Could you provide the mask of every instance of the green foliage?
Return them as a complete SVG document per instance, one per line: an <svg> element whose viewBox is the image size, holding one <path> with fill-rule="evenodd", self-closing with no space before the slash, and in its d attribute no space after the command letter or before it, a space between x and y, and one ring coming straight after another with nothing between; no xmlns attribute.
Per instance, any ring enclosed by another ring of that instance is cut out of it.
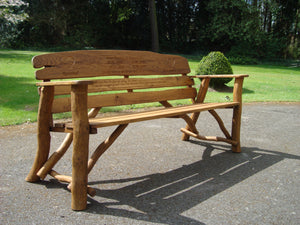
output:
<svg viewBox="0 0 300 225"><path fill-rule="evenodd" d="M261 56L256 49L252 46L246 43L239 43L239 44L231 48L231 49L226 55L231 64L247 65L251 65L258 64L258 58Z"/></svg>
<svg viewBox="0 0 300 225"><path fill-rule="evenodd" d="M254 65L258 64L258 60L255 58L250 57L246 56L229 56L228 59L231 64L240 65Z"/></svg>
<svg viewBox="0 0 300 225"><path fill-rule="evenodd" d="M233 74L233 69L232 71L231 65L227 58L225 57L223 53L216 51L218 52L211 52L206 56L202 58L200 62L196 71L196 74L201 75L225 74ZM223 79L217 78L219 79L211 79L210 84L210 86L217 87L223 86L225 84L231 81L233 79L231 78L221 78Z"/></svg>
<svg viewBox="0 0 300 225"><path fill-rule="evenodd" d="M51 0L13 0L0 2L0 48L33 48L44 49L51 48L82 49L89 47L101 49L107 48L150 50L152 45L150 15L149 2L156 3L157 27L159 38L160 51L190 54L201 51L207 52L219 50L231 56L238 57L237 61L250 58L299 58L300 53L300 0L266 0L256 1L234 0L229 1L219 0L200 1L194 0L150 0L146 1L130 0L115 0L111 1L99 0L67 0L63 1ZM239 55L230 53L239 50Z"/></svg>
<svg viewBox="0 0 300 225"><path fill-rule="evenodd" d="M28 16L24 9L25 9L27 5L24 1L19 0L16 0L12 1L0 1L0 48L7 47L13 47L13 44L22 32L19 28L19 24L27 18Z"/></svg>
<svg viewBox="0 0 300 225"><path fill-rule="evenodd" d="M206 34L211 43L210 47L211 46L215 46L215 48L222 49L222 51L228 51L231 47L236 45L240 43L241 41L251 43L252 39L257 39L257 34L253 32L259 30L259 21L257 15L255 11L249 10L248 4L246 1L234 0L230 1L216 0L210 0L207 5L207 9L210 19L206 25Z"/></svg>

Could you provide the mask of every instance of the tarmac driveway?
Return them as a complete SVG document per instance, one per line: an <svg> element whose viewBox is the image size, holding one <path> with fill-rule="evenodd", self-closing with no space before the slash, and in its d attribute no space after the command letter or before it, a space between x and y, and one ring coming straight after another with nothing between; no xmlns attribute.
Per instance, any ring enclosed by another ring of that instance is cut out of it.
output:
<svg viewBox="0 0 300 225"><path fill-rule="evenodd" d="M88 209L80 212L71 211L71 196L65 185L48 177L44 181L34 184L23 181L31 167L36 149L36 124L29 124L0 128L0 224L214 224L299 224L300 218L300 103L280 104L245 104L243 108L241 137L242 135L242 154L232 153L228 144L196 141L184 142L180 140L181 136L180 128L184 126L184 120L164 119L131 124L106 153L102 156L90 175L89 184L97 190L96 197L88 199ZM217 125L208 113L202 113L197 125L204 134L212 134L219 133ZM62 173L70 174L71 170L70 160L72 151L69 151L54 169ZM91 150L111 132L112 128L107 128L91 138ZM64 135L53 133L54 149L59 145ZM230 122L231 110L219 110L221 117Z"/></svg>

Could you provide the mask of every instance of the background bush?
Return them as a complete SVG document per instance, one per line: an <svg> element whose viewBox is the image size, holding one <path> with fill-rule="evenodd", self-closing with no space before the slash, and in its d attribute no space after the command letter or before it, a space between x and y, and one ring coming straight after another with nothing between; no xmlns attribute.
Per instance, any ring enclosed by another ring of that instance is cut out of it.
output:
<svg viewBox="0 0 300 225"><path fill-rule="evenodd" d="M203 75L224 74L233 74L233 71L230 63L223 53L222 53L218 51L214 51L216 52L211 52L206 56L203 57L200 62L197 69L196 70L196 74L199 75ZM232 80L232 78L214 78L216 79L211 79L210 84L210 86L215 87L219 87L224 85Z"/></svg>
<svg viewBox="0 0 300 225"><path fill-rule="evenodd" d="M228 56L228 60L229 60L231 64L240 65L255 65L259 63L259 61L255 58L244 56Z"/></svg>

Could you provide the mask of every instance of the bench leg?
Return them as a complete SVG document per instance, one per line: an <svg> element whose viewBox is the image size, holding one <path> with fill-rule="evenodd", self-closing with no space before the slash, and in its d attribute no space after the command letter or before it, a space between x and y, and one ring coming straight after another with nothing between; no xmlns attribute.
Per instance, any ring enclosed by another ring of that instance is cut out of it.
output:
<svg viewBox="0 0 300 225"><path fill-rule="evenodd" d="M241 152L240 141L240 136L241 118L241 105L234 107L233 111L232 128L232 140L236 141L238 143L232 145L232 151L235 152Z"/></svg>
<svg viewBox="0 0 300 225"><path fill-rule="evenodd" d="M87 186L88 178L87 165L88 159L89 137L89 127L87 111L87 85L73 85L71 91L72 118L74 124L73 135L73 144L72 167L72 181L71 185L72 199L72 206L71 206L73 210L82 210L86 209L87 203Z"/></svg>
<svg viewBox="0 0 300 225"><path fill-rule="evenodd" d="M34 162L32 167L30 171L25 180L29 182L36 182L40 180L40 177L36 175L39 170L47 160L49 155L51 138L49 128L52 120L51 116L53 98L54 94L54 87L43 87L41 90L38 114L37 133L37 150Z"/></svg>
<svg viewBox="0 0 300 225"><path fill-rule="evenodd" d="M46 177L48 173L50 173L52 169L56 164L63 156L66 152L73 141L73 135L72 133L68 133L59 148L51 155L47 161L38 172L37 174L42 180ZM89 112L88 116L89 118L93 118L97 115L101 108L102 107L97 107L99 108L94 108Z"/></svg>
<svg viewBox="0 0 300 225"><path fill-rule="evenodd" d="M82 130L83 131L77 132L74 131L73 155L72 156L72 180L71 185L72 201L71 206L73 210L82 210L86 209L87 201L87 184L88 180L87 175L88 150L89 133Z"/></svg>
<svg viewBox="0 0 300 225"><path fill-rule="evenodd" d="M233 97L233 101L235 101L241 103L237 106L233 108L232 130L232 140L236 141L237 143L236 145L232 145L232 151L235 152L241 152L240 141L240 130L241 124L242 104L242 95L243 77L239 78L236 78L234 84Z"/></svg>
<svg viewBox="0 0 300 225"><path fill-rule="evenodd" d="M34 162L32 167L30 171L25 180L29 182L36 182L40 180L40 178L37 174L37 173L47 160L49 155L50 147L50 142L51 138L49 130L49 126L42 126L42 124L39 128L38 134L37 135L37 139L38 145L36 154Z"/></svg>

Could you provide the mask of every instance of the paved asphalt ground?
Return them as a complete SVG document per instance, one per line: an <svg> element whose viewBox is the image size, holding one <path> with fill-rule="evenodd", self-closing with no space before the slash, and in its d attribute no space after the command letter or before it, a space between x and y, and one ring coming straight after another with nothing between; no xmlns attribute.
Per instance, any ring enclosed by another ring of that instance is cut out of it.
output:
<svg viewBox="0 0 300 225"><path fill-rule="evenodd" d="M87 211L75 212L70 209L71 196L65 185L48 177L44 181L37 183L28 183L24 180L32 164L36 148L36 124L29 124L0 128L0 224L147 224L289 224L300 224L300 103L282 104L245 104L243 109L242 124L242 154L232 153L229 145L221 143L202 142L197 140L186 142L180 141L181 135L180 128L184 126L184 121L177 119L164 119L131 124L99 161L90 175L89 184L97 190L97 196L88 199ZM219 133L216 125L208 113L202 113L198 124L199 130L208 134ZM54 169L62 173L70 174L71 168L70 162L71 152L70 150ZM95 148L97 143L111 133L111 128L106 128L91 137L91 148ZM53 138L55 149L64 137L56 132ZM230 120L231 110L224 110L220 112L226 122Z"/></svg>

